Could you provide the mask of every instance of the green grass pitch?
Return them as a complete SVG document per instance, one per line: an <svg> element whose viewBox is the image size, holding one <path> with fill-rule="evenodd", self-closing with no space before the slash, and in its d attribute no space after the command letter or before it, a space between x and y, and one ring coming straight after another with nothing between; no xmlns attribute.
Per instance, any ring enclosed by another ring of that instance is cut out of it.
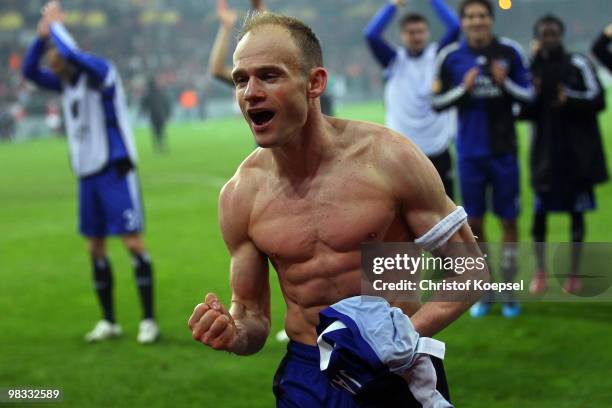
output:
<svg viewBox="0 0 612 408"><path fill-rule="evenodd" d="M155 264L157 309L163 337L160 343L146 347L138 345L135 339L140 310L129 257L115 239L109 247L114 270L118 319L126 332L120 340L89 346L82 338L100 316L91 284L90 267L83 240L77 235L76 184L67 164L67 146L63 140L47 139L0 146L0 387L63 387L64 406L87 407L129 406L270 407L274 404L271 389L272 378L286 346L271 339L260 353L246 358L208 349L192 341L185 321L207 291L215 291L227 302L229 296L227 255L217 225L217 198L219 189L253 147L253 140L240 118L169 126L170 155L153 156L147 129L136 131L141 158L140 171L147 216L146 239ZM501 318L497 308L492 315L476 321L464 316L438 336L447 344L446 368L454 401L458 407L606 407L612 402L611 304L578 304L525 304L523 316L511 321ZM608 185L597 188L599 211L588 215L588 241L609 241L612 228L612 187ZM340 109L340 116L380 122L384 116L380 103ZM531 198L527 171L523 168L523 213L520 219L521 240L529 240ZM282 327L284 305L272 270L273 334ZM550 220L550 241L566 241L568 234L567 217L557 215ZM599 118L605 133L608 156L612 156L612 109ZM521 155L525 159L528 142L525 128L521 126ZM499 238L499 227L491 220L487 226L491 240Z"/></svg>

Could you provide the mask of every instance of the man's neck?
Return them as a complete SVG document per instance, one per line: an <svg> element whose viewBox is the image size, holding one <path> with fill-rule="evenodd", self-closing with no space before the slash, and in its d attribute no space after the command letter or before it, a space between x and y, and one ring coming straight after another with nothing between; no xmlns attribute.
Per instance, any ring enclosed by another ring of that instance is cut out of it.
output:
<svg viewBox="0 0 612 408"><path fill-rule="evenodd" d="M493 36L491 35L486 37L474 39L468 39L468 45L470 48L477 49L481 49L485 48L490 45L493 41Z"/></svg>
<svg viewBox="0 0 612 408"><path fill-rule="evenodd" d="M558 60L562 59L565 53L565 50L563 46L561 46L551 49L542 49L540 53L543 59L546 60Z"/></svg>
<svg viewBox="0 0 612 408"><path fill-rule="evenodd" d="M303 179L309 178L315 175L321 163L333 155L331 139L332 135L326 121L319 110L314 109L310 112L306 122L300 133L295 135L290 142L283 146L272 148L272 154L280 175L296 181Z"/></svg>
<svg viewBox="0 0 612 408"><path fill-rule="evenodd" d="M79 76L79 72L75 69L71 67L69 67L59 75L61 80L66 83L68 83L71 85L75 85L78 80Z"/></svg>
<svg viewBox="0 0 612 408"><path fill-rule="evenodd" d="M424 52L426 47L425 48L419 49L412 49L406 48L407 51L409 56L413 58L417 58L423 55Z"/></svg>

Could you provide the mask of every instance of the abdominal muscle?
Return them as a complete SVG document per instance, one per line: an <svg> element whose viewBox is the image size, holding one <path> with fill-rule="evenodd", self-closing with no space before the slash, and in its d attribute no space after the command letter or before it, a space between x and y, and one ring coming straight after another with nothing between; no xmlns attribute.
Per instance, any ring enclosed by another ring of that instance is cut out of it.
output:
<svg viewBox="0 0 612 408"><path fill-rule="evenodd" d="M350 253L327 255L312 259L302 264L292 265L286 268L276 264L281 288L287 305L287 311L285 319L285 329L288 336L293 341L310 345L316 345L317 336L316 327L319 322L319 312L329 306L345 298L362 295L361 278L360 251L355 251ZM393 306L400 307L409 317L416 312L421 305L414 303L401 303Z"/></svg>

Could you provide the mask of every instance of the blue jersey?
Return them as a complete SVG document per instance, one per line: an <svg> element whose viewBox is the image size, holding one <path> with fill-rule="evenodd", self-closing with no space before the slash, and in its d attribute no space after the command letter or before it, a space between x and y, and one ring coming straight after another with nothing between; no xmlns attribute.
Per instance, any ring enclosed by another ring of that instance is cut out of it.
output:
<svg viewBox="0 0 612 408"><path fill-rule="evenodd" d="M50 38L51 42L63 59L76 70L70 81L63 81L49 70L39 65L49 43L41 38L36 38L28 51L24 60L23 71L24 76L42 88L62 93L63 110L70 148L73 169L79 176L84 177L101 171L110 163L128 159L135 165L136 154L127 113L127 108L120 78L111 62L99 57L81 51L67 31L61 23L53 23L50 28Z"/></svg>
<svg viewBox="0 0 612 408"><path fill-rule="evenodd" d="M458 107L458 127L457 150L459 158L482 157L511 153L516 153L516 144L515 117L513 110L514 104L528 102L534 97L526 61L517 43L507 39L495 39L484 49L473 49L464 41L453 43L440 51L436 64L437 78L434 84L433 107L437 110L444 110L454 106ZM494 82L491 72L491 65L494 60L505 67L508 73L506 80L501 86ZM471 91L467 91L462 83L467 71L477 66L479 70L475 85Z"/></svg>

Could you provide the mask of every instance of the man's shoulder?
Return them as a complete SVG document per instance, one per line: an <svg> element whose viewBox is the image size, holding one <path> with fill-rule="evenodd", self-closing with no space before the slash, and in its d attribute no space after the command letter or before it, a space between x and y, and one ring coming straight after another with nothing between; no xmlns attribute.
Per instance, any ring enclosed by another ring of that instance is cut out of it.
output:
<svg viewBox="0 0 612 408"><path fill-rule="evenodd" d="M575 52L568 52L567 57L570 64L578 68L582 69L587 68L593 68L593 63L587 55L581 53Z"/></svg>
<svg viewBox="0 0 612 408"><path fill-rule="evenodd" d="M377 168L384 172L388 170L392 172L398 169L409 169L415 162L415 160L423 155L413 142L409 141L408 137L379 124L351 120L347 122L346 134L350 139L355 150L359 152L363 152L362 157Z"/></svg>
<svg viewBox="0 0 612 408"><path fill-rule="evenodd" d="M354 122L360 129L355 143L356 151L365 152L359 155L359 164L366 168L374 169L380 188L388 190L392 195L406 203L420 203L424 197L429 197L444 189L431 162L419 148L404 135L382 126L363 122ZM438 182L431 182L437 178Z"/></svg>
<svg viewBox="0 0 612 408"><path fill-rule="evenodd" d="M245 204L251 203L258 189L261 182L265 177L265 171L266 153L265 149L257 148L242 162L234 174L225 184L222 188L220 194L220 205L227 206L231 203L235 204L238 202Z"/></svg>
<svg viewBox="0 0 612 408"><path fill-rule="evenodd" d="M445 63L449 59L461 55L463 48L461 41L456 41L447 45L440 49L436 56L436 65L440 66Z"/></svg>
<svg viewBox="0 0 612 408"><path fill-rule="evenodd" d="M497 40L497 47L507 54L515 58L520 59L524 66L528 66L529 62L521 44L514 40L507 37L499 37Z"/></svg>
<svg viewBox="0 0 612 408"><path fill-rule="evenodd" d="M342 135L340 139L342 144L347 146L340 146L346 149L350 146L359 148L360 150L365 149L371 152L392 144L400 140L405 139L398 133L382 125L370 122L355 120L341 120L335 119L334 126L339 130Z"/></svg>

